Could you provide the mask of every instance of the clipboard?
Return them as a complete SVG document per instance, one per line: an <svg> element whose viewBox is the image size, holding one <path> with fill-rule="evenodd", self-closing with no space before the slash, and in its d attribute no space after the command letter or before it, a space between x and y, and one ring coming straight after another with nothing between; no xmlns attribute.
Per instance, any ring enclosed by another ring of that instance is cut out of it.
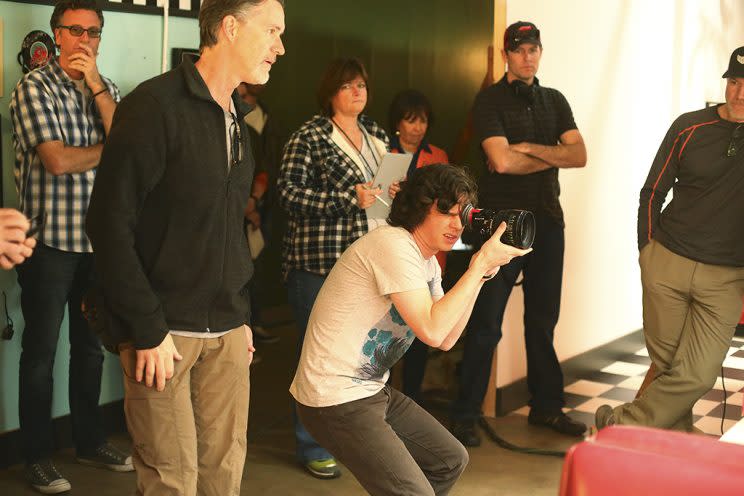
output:
<svg viewBox="0 0 744 496"><path fill-rule="evenodd" d="M383 156L379 167L372 182L374 186L382 189L382 193L378 196L390 205L393 202L388 193L389 186L395 181L399 181L405 178L412 158L412 154L406 154L388 153ZM387 219L390 211L390 207L385 205L377 199L374 204L365 211L369 219Z"/></svg>

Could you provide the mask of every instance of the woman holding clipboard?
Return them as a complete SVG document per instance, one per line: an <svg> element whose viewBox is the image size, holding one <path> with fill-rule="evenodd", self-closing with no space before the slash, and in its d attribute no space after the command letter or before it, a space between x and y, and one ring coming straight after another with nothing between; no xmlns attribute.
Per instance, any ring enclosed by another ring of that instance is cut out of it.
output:
<svg viewBox="0 0 744 496"><path fill-rule="evenodd" d="M373 186L372 181L388 149L388 138L384 130L363 113L368 97L368 76L362 62L355 58L340 58L331 62L324 74L317 94L321 112L302 125L290 138L285 150L277 183L280 204L288 214L288 224L283 243L283 274L286 280L289 300L294 312L299 334L297 359L300 354L310 313L318 293L327 275L344 250L365 233L383 223L385 219L368 219L367 210L377 202L382 190ZM295 431L298 459L313 476L320 478L335 478L341 474L332 455L315 441L295 417Z"/></svg>

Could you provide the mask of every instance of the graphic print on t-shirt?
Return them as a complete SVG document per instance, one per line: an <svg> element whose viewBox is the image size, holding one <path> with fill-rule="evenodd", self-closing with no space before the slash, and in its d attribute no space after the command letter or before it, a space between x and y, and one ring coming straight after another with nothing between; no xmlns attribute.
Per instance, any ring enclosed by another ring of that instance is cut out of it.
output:
<svg viewBox="0 0 744 496"><path fill-rule="evenodd" d="M367 337L362 347L360 361L360 367L357 372L357 378L364 380L382 380L384 375L405 353L415 338L414 334L393 305L392 304L389 312L368 332Z"/></svg>

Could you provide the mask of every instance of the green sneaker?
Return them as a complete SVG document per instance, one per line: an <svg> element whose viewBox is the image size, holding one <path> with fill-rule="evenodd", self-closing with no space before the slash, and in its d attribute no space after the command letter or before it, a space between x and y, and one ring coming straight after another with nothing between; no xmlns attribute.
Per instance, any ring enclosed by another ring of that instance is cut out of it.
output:
<svg viewBox="0 0 744 496"><path fill-rule="evenodd" d="M310 461L305 464L305 469L312 475L317 478L324 479L332 479L340 476L341 472L334 458L327 459Z"/></svg>

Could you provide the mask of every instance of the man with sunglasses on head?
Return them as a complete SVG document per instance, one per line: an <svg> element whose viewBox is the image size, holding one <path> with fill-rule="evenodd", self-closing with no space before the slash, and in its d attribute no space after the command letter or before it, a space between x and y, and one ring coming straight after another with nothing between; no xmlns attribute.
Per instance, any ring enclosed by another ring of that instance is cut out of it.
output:
<svg viewBox="0 0 744 496"><path fill-rule="evenodd" d="M540 32L533 23L518 21L505 30L502 56L508 70L501 80L480 92L474 104L474 125L488 169L480 187L483 206L494 210L518 208L533 211L536 219L536 233L533 252L504 266L495 279L485 285L479 296L468 324L458 395L452 409L453 433L465 446L478 446L481 440L474 424L479 419L490 376L493 352L501 337L505 307L519 274L523 272L524 308L524 331L527 361L527 381L530 395L528 423L548 427L562 434L581 436L587 427L563 413L564 400L562 371L553 343L554 331L559 316L563 271L564 237L564 220L559 198L558 171L563 168L585 167L586 149L566 98L558 90L541 86L536 76L543 51Z"/></svg>
<svg viewBox="0 0 744 496"><path fill-rule="evenodd" d="M638 230L639 260L643 290L643 317L645 341L656 374L646 389L632 402L613 408L608 405L599 406L595 416L597 429L613 424L640 425L686 431L693 431L692 407L713 385L725 359L740 315L744 293L744 225L741 219L744 208L744 45L733 51L727 71L722 76L726 79L725 98L726 103L683 114L675 120L662 141L640 195ZM669 189L673 190L673 199L662 209Z"/></svg>
<svg viewBox="0 0 744 496"><path fill-rule="evenodd" d="M243 229L245 208L250 196L255 165L244 118L251 107L244 104L236 90L240 83L266 84L272 66L283 53L284 2L279 0L203 0L199 14L200 56L185 58L177 68L140 84L118 107L94 187L86 227L96 251L96 266L106 307L121 335L119 350L124 376L125 412L134 447L133 458L137 476L137 495L221 496L239 494L246 453L249 389L249 367L255 351L250 327L249 283L254 269Z"/></svg>
<svg viewBox="0 0 744 496"><path fill-rule="evenodd" d="M22 443L29 482L38 491L51 494L70 490L70 484L57 470L50 459L53 449L51 414L53 383L52 371L60 328L67 308L69 312L70 366L70 409L73 438L78 461L119 471L133 471L131 458L106 442L99 406L103 357L100 341L89 329L81 313L81 298L88 288L93 268L92 247L83 229L88 204L104 142L109 131L119 94L117 87L98 72L97 61L104 19L101 10L94 0L64 0L56 3L49 23L60 53L45 66L26 74L13 91L10 106L16 162L16 177L21 210L29 219L43 215L45 221L37 235L38 243L33 255L17 269L25 325L20 363L19 414Z"/></svg>

